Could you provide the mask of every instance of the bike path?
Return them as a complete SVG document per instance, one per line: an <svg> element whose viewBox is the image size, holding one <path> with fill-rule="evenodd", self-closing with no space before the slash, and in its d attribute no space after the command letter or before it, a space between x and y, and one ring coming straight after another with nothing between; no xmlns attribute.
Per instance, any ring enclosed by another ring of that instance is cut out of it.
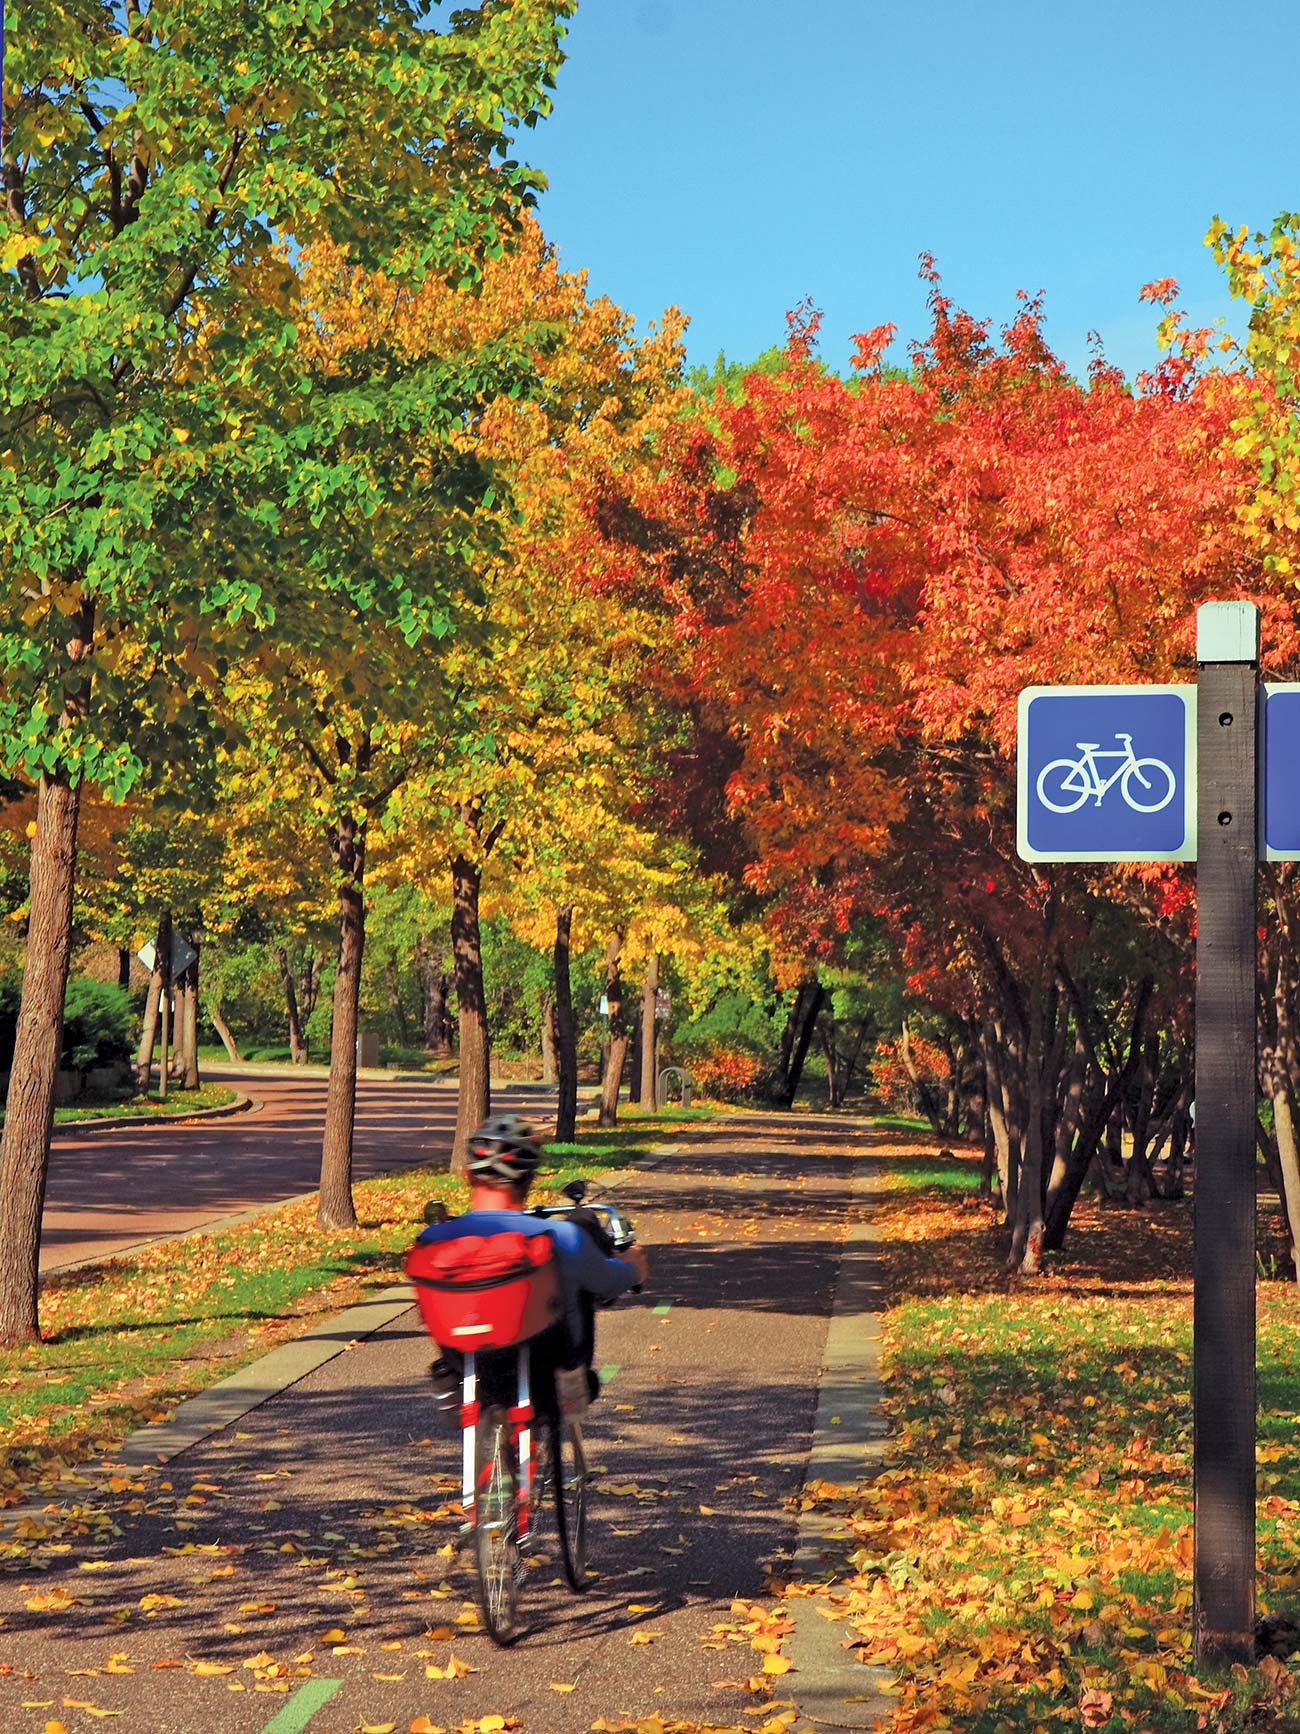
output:
<svg viewBox="0 0 1300 1734"><path fill-rule="evenodd" d="M691 1134L680 1155L619 1187L654 1261L654 1289L601 1315L599 1361L613 1373L587 1430L597 1474L590 1514L590 1553L599 1577L580 1599L561 1586L554 1538L540 1546L523 1595L534 1626L513 1650L499 1651L475 1628L468 1556L456 1552L459 1437L431 1415L422 1378L432 1351L413 1311L136 1486L122 1488L67 1548L0 1579L1 1726L25 1731L58 1717L70 1729L106 1725L86 1707L125 1713L108 1725L155 1734L339 1734L427 1717L435 1728L499 1714L533 1734L577 1734L597 1721L651 1716L757 1726L764 1704L790 1699L794 1675L774 1676L770 1699L739 1684L762 1672L762 1654L724 1642L711 1628L732 1621L732 1598L764 1598L764 1561L791 1554L842 1234L851 1213L851 1179L870 1137L837 1129L830 1135L764 1117ZM474 1671L445 1678L452 1657Z"/></svg>

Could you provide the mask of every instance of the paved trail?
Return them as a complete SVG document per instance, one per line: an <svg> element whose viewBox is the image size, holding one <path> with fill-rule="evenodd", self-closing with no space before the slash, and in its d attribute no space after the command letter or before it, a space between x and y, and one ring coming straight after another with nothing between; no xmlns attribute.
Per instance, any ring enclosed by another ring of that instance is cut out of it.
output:
<svg viewBox="0 0 1300 1734"><path fill-rule="evenodd" d="M600 1716L687 1716L727 1723L751 1720L762 1699L734 1686L762 1663L751 1648L705 1649L712 1624L728 1619L732 1598L763 1594L763 1562L790 1550L853 1168L870 1137L771 1119L691 1134L685 1153L620 1188L654 1261L653 1288L602 1315L600 1355L609 1383L588 1428L599 1473L591 1521L591 1560L603 1573L581 1599L560 1586L554 1546L545 1545L524 1589L534 1626L513 1650L499 1651L473 1627L467 1557L454 1555L457 1438L432 1419L421 1380L431 1352L413 1311L182 1458L115 1502L119 1535L78 1541L40 1570L0 1579L0 1661L19 1671L0 1678L0 1727L41 1730L47 1717L135 1734L340 1734L426 1715L440 1728L490 1714L515 1715L529 1734L580 1734ZM259 1655L313 1673L276 1697L243 1662ZM426 1677L454 1653L477 1671L451 1682ZM107 1724L61 1706L67 1697L127 1715ZM163 1664L189 1659L236 1668L206 1677ZM120 1651L135 1675L73 1673L103 1666ZM321 1641L337 1629L348 1634L343 1647Z"/></svg>
<svg viewBox="0 0 1300 1734"><path fill-rule="evenodd" d="M166 1124L57 1136L53 1142L42 1237L41 1269L47 1271L88 1258L105 1256L260 1205L268 1205L314 1189L318 1180L325 1104L326 1078L252 1075L214 1069L204 1073L206 1078L235 1085L261 1103L260 1111L180 1125ZM362 1079L358 1082L354 1166L356 1179L449 1157L455 1120L455 1084ZM544 1118L553 1112L553 1093L505 1089L493 1091L499 1108Z"/></svg>

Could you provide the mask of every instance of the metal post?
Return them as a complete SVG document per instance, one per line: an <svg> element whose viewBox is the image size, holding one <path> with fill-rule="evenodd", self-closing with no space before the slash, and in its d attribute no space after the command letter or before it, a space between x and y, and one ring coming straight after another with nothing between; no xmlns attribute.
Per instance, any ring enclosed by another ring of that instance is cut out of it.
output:
<svg viewBox="0 0 1300 1734"><path fill-rule="evenodd" d="M1254 1661L1256 1449L1255 1242L1256 1181L1257 731L1259 612L1250 602L1208 603L1197 611L1198 866L1197 870L1194 1368L1194 1634L1197 1657L1202 1662Z"/></svg>

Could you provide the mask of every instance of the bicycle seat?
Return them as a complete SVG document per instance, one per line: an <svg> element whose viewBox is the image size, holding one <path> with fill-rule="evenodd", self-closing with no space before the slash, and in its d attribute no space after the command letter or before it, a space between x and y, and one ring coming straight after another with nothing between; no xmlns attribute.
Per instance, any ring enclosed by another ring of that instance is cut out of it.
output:
<svg viewBox="0 0 1300 1734"><path fill-rule="evenodd" d="M1099 749L1100 743L1076 742L1076 750L1086 751L1094 751Z"/></svg>

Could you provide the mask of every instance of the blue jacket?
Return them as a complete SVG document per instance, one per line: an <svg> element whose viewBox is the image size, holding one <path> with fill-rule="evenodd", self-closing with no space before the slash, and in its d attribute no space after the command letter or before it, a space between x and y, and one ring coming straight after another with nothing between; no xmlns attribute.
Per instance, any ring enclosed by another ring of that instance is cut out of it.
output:
<svg viewBox="0 0 1300 1734"><path fill-rule="evenodd" d="M491 1210L473 1211L442 1224L430 1225L417 1237L420 1245L472 1235L517 1232L529 1235L548 1233L555 1243L570 1335L574 1345L582 1342L585 1334L582 1305L585 1296L595 1300L610 1300L634 1286L638 1279L633 1266L621 1258L607 1258L601 1253L588 1233L577 1224L562 1218L543 1219L524 1212Z"/></svg>

